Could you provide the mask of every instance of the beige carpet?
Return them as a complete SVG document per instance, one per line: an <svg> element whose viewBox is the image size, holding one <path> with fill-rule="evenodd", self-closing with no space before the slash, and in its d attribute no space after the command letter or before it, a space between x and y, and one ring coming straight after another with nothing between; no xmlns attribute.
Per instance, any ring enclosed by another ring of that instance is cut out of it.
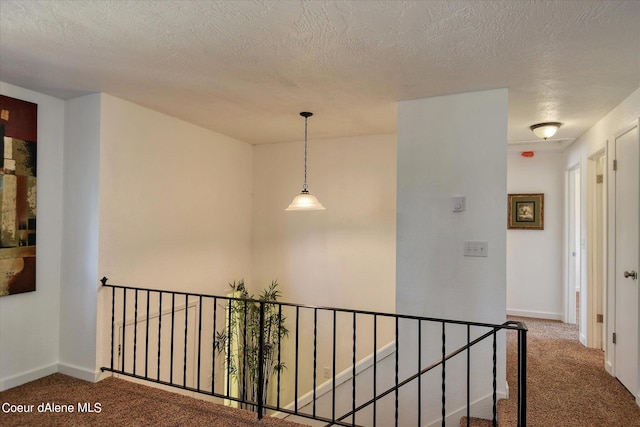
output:
<svg viewBox="0 0 640 427"><path fill-rule="evenodd" d="M636 404L633 396L622 385L618 380L608 374L604 369L604 352L584 347L579 343L577 326L565 324L561 322L524 318L509 318L524 321L528 327L528 363L527 388L528 394L527 427L640 427L640 409ZM517 334L509 333L508 338L507 375L512 399L500 401L498 425L502 427L516 426L517 370L516 348L517 342ZM475 427L483 427L493 425L487 421L475 420L471 425ZM461 425L466 425L464 418Z"/></svg>
<svg viewBox="0 0 640 427"><path fill-rule="evenodd" d="M59 374L55 374L36 381L0 393L0 405L5 403L34 405L34 413L5 413L0 409L0 427L26 426L72 427L79 426L111 427L128 426L187 426L244 427L262 426L269 427L293 427L302 425L266 417L259 422L255 413L231 408L115 378L109 378L94 384ZM47 402L74 406L74 413L38 413L38 405ZM78 413L78 403L88 403L95 409L95 404L100 403L100 413Z"/></svg>

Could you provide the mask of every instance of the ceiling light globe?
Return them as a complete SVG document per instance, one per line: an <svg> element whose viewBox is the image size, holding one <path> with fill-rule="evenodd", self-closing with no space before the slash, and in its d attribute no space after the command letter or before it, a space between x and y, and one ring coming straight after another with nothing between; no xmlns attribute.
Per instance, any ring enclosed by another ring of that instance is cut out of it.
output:
<svg viewBox="0 0 640 427"><path fill-rule="evenodd" d="M554 136L558 130L562 123L556 122L548 122L546 123L541 123L530 126L531 131L538 137L545 140Z"/></svg>

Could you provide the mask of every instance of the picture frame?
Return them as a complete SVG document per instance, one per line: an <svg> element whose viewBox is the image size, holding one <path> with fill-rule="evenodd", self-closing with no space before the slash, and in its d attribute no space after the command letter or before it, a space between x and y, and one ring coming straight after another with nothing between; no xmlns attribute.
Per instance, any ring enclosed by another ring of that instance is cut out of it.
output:
<svg viewBox="0 0 640 427"><path fill-rule="evenodd" d="M508 229L539 230L544 230L544 193L530 193L528 194L508 194Z"/></svg>

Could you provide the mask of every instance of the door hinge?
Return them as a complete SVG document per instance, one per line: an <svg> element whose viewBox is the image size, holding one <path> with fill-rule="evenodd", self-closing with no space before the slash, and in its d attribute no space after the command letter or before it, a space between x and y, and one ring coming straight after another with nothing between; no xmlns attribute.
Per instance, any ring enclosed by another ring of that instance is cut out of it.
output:
<svg viewBox="0 0 640 427"><path fill-rule="evenodd" d="M602 184L604 180L604 178L603 174L600 174L596 175L596 183L598 184Z"/></svg>
<svg viewBox="0 0 640 427"><path fill-rule="evenodd" d="M617 169L617 160L613 160L613 170L616 171Z"/></svg>
<svg viewBox="0 0 640 427"><path fill-rule="evenodd" d="M617 338L617 336L615 332L613 334L612 340L613 344L616 344Z"/></svg>
<svg viewBox="0 0 640 427"><path fill-rule="evenodd" d="M597 314L597 323L603 323L603 314Z"/></svg>
<svg viewBox="0 0 640 427"><path fill-rule="evenodd" d="M122 356L121 355L121 344L119 344L118 347L118 357Z"/></svg>

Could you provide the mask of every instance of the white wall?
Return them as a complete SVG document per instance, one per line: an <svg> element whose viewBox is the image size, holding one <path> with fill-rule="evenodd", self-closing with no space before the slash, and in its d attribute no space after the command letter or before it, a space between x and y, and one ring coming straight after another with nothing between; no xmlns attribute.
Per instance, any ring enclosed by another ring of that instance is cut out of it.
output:
<svg viewBox="0 0 640 427"><path fill-rule="evenodd" d="M302 189L304 150L303 142L285 143L254 146L253 191L253 222L252 281L248 283L249 289L256 294L275 279L279 282L283 301L312 305L393 312L395 305L395 247L396 143L395 134L323 140L313 140L313 122L309 121L308 189L326 207L325 211L285 212L285 208ZM319 343L318 367L332 366L330 336L324 336L328 339ZM360 327L358 337L359 346L363 349L357 358L366 357L372 350L372 335ZM351 364L351 353L344 353L335 370L339 371ZM300 388L302 395L311 387L313 374L303 376ZM291 345L285 348L289 368L284 375L293 373L293 358ZM390 338L381 325L378 345L383 346ZM293 396L289 387L281 401L288 403ZM325 381L322 369L317 370L318 383ZM288 327L293 331L293 315L289 315ZM345 327L344 339L350 342L351 337ZM330 331L330 323L324 323L323 331ZM293 344L293 334L287 342Z"/></svg>
<svg viewBox="0 0 640 427"><path fill-rule="evenodd" d="M514 315L562 320L563 311L563 260L564 200L565 164L564 153L551 151L539 151L531 158L522 157L519 152L509 152L507 166L507 183L508 193L544 193L544 230L507 230L507 313Z"/></svg>
<svg viewBox="0 0 640 427"><path fill-rule="evenodd" d="M252 146L222 135L108 95L102 95L100 147L100 189L99 260L98 274L94 281L105 275L111 284L219 295L227 293L229 282L242 277L250 279L251 265L251 242ZM100 315L98 324L99 344L99 366L106 366L109 360L110 316ZM103 289L100 294L102 299L98 309L110 314L110 289Z"/></svg>
<svg viewBox="0 0 640 427"><path fill-rule="evenodd" d="M506 196L506 90L496 90L408 101L399 103L398 135L397 302L397 311L437 317L492 322L503 322L505 317L505 286ZM463 257L463 241L488 241L488 258ZM458 213L451 212L451 196L466 196L466 212Z"/></svg>
<svg viewBox="0 0 640 427"><path fill-rule="evenodd" d="M99 274L108 276L110 283L145 287L217 294L225 292L229 281L242 277L248 278L251 270L251 242L252 146L247 144L108 95L103 95L100 158L100 217Z"/></svg>
<svg viewBox="0 0 640 427"><path fill-rule="evenodd" d="M302 189L303 179L303 142L254 146L253 284L260 289L275 279L279 280L286 300L307 304L384 311L394 311L395 241L396 143L394 134L315 141L309 139L309 190L326 207L326 211L296 212L285 212L285 208Z"/></svg>
<svg viewBox="0 0 640 427"><path fill-rule="evenodd" d="M97 376L96 367L96 337L98 277L98 204L100 189L99 175L100 147L100 93L72 99L66 103L67 113L65 122L64 163L64 193L63 197L64 213L61 255L62 273L60 326L61 330L59 363L61 372L87 380L95 380Z"/></svg>
<svg viewBox="0 0 640 427"><path fill-rule="evenodd" d="M449 319L502 323L506 316L506 172L507 89L501 89L400 102L398 109L398 169L396 312ZM415 349L406 343L416 339L410 328L401 328L401 356L402 376L413 373L409 367L416 366ZM472 401L486 400L491 393L491 372L486 369L474 375ZM447 389L454 390L463 387L464 366L458 360L447 364ZM464 241L488 241L488 258L463 257ZM441 357L432 344L434 337L439 337L439 325L428 328L425 344L425 365ZM505 359L504 336L500 336L498 354L498 393L505 393ZM466 340L462 329L448 327L446 343L450 352ZM466 196L466 211L459 213L452 212L451 196ZM448 411L465 405L459 392L447 395ZM491 351L484 345L472 359L490 366ZM434 398L426 409L437 413L438 399ZM426 378L426 385L438 388L438 378ZM407 411L416 405L409 400Z"/></svg>
<svg viewBox="0 0 640 427"><path fill-rule="evenodd" d="M10 388L57 371L60 331L58 321L60 314L60 267L62 208L63 143L64 139L65 107L64 101L8 84L0 82L0 93L4 95L38 104L38 171L37 198L38 210L36 292L13 295L0 298L0 391Z"/></svg>

